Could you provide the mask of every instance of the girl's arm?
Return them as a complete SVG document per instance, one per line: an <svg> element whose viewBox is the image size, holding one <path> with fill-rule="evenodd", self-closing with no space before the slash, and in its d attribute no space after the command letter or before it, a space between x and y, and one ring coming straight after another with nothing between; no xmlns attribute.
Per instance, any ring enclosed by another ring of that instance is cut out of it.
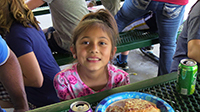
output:
<svg viewBox="0 0 200 112"><path fill-rule="evenodd" d="M29 8L30 9L32 10L44 4L45 2L42 0L26 0L25 2Z"/></svg>
<svg viewBox="0 0 200 112"><path fill-rule="evenodd" d="M19 57L18 58L19 62L21 66L22 71L24 80L24 85L26 86L37 87L41 87L43 83L43 75L40 68L39 64L34 53L35 52L32 52L28 53Z"/></svg>
<svg viewBox="0 0 200 112"><path fill-rule="evenodd" d="M192 39L194 40L190 40L188 43L188 57L195 60L199 63L200 63L200 49L199 51L200 45L200 39Z"/></svg>

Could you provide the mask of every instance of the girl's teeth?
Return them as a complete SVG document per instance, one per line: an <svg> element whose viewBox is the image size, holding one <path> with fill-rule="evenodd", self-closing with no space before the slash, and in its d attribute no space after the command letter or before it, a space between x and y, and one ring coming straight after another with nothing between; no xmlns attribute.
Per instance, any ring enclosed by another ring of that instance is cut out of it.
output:
<svg viewBox="0 0 200 112"><path fill-rule="evenodd" d="M98 60L100 59L94 58L88 58L88 60Z"/></svg>

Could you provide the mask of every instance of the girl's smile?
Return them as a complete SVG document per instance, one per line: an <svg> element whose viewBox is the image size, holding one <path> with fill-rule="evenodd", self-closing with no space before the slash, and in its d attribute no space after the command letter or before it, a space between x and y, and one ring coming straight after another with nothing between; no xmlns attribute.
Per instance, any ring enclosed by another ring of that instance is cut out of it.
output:
<svg viewBox="0 0 200 112"><path fill-rule="evenodd" d="M100 58L96 57L91 57L86 59L89 61L92 62L97 62L101 60Z"/></svg>

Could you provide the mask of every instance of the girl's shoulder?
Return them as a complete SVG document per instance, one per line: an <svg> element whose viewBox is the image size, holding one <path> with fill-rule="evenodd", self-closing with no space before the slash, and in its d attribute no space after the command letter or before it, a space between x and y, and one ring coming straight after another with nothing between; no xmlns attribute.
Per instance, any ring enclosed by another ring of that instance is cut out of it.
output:
<svg viewBox="0 0 200 112"><path fill-rule="evenodd" d="M60 75L63 76L76 75L74 76L78 75L77 72L77 63L69 65L67 65L67 67L56 74L56 76Z"/></svg>
<svg viewBox="0 0 200 112"><path fill-rule="evenodd" d="M63 71L58 72L54 78L54 82L55 84L59 83L59 85L63 85L61 84L66 85L71 85L71 84L73 85L81 82L81 81L78 75L76 67L77 67L77 64L72 64L74 65L71 65L62 70Z"/></svg>

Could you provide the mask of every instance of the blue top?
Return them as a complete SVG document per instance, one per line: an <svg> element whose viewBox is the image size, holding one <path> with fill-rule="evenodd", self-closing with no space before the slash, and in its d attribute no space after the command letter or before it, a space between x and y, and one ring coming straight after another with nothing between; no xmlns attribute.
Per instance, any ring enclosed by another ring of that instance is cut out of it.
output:
<svg viewBox="0 0 200 112"><path fill-rule="evenodd" d="M177 71L178 69L178 64L179 64L181 59L190 58L187 55L188 50L187 45L190 40L196 39L200 39L200 12L199 14L200 6L200 2L198 2L193 8L193 9L190 13L187 19L184 23L183 29L178 38L177 43L176 51L174 55L173 60L170 71L173 72ZM200 71L200 67L198 62L198 67Z"/></svg>
<svg viewBox="0 0 200 112"><path fill-rule="evenodd" d="M27 95L28 101L38 107L44 106L47 105L54 103L59 102L59 100L56 94L56 92L53 85L53 81L54 77L60 70L60 69L53 56L47 42L44 34L42 30L37 31L37 29L33 27L31 28L27 28L22 25L23 24L18 23L14 22L16 23L13 23L10 29L10 33L6 34L6 39L7 43L16 55L18 57L19 57L26 54L30 52L34 52L37 59L39 63L44 79L43 86L40 88L31 87L27 87L25 88Z"/></svg>
<svg viewBox="0 0 200 112"><path fill-rule="evenodd" d="M2 37L0 35L0 66L4 64L7 60L9 56L9 52L10 54L9 49L6 43Z"/></svg>

